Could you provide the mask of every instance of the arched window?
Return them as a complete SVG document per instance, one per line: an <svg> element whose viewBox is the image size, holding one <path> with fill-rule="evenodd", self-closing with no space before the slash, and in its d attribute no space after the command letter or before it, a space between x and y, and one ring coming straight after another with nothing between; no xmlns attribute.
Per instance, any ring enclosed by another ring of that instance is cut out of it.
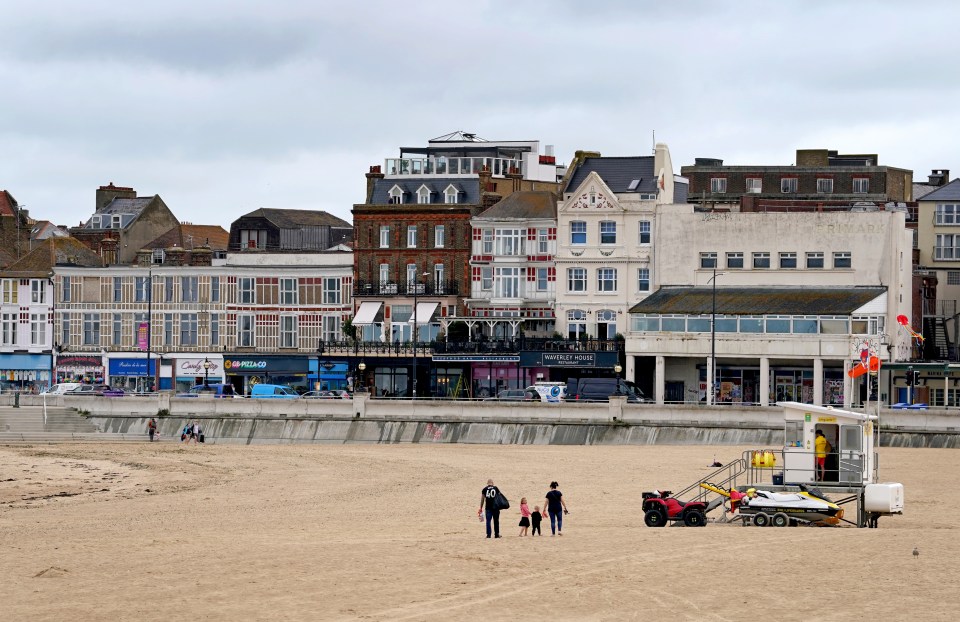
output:
<svg viewBox="0 0 960 622"><path fill-rule="evenodd" d="M573 339L578 339L586 337L587 333L586 316L586 311L577 309L567 311L568 329L568 338Z"/></svg>
<svg viewBox="0 0 960 622"><path fill-rule="evenodd" d="M458 203L459 192L452 184L446 188L445 193L445 203L452 204Z"/></svg>
<svg viewBox="0 0 960 622"><path fill-rule="evenodd" d="M422 186L418 189L417 194L418 204L428 204L430 201L430 190L426 186Z"/></svg>

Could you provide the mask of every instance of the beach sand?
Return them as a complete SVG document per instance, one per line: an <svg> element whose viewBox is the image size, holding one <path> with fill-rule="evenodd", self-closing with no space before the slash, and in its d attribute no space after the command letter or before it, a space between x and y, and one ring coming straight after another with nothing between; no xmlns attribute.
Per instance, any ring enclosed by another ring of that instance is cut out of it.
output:
<svg viewBox="0 0 960 622"><path fill-rule="evenodd" d="M775 620L954 619L960 552L956 530L960 493L952 475L960 471L960 450L880 449L881 479L905 484L906 515L880 519L880 529L796 528L778 529L709 524L704 528L646 528L642 521L640 492L657 488L681 489L710 471L711 462L735 460L745 448L693 446L592 446L360 445L186 446L165 439L160 443L100 443L0 447L0 618L4 620L458 620L465 619L634 620ZM550 480L558 480L569 507L563 537L551 537L545 520L543 537L517 537L521 495L541 506ZM481 489L491 477L514 504L502 517L502 539L487 539L477 516Z"/></svg>

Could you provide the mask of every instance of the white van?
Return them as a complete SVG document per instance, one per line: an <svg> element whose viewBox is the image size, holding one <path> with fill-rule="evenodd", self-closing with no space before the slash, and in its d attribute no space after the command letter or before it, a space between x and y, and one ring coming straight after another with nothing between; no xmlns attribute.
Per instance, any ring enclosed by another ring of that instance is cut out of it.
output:
<svg viewBox="0 0 960 622"><path fill-rule="evenodd" d="M52 395L61 395L71 391L81 386L81 383L59 383L51 386L42 391L41 394Z"/></svg>
<svg viewBox="0 0 960 622"><path fill-rule="evenodd" d="M533 385L526 388L527 392L532 392L539 396L541 402L559 403L566 399L567 385L563 382L538 382Z"/></svg>

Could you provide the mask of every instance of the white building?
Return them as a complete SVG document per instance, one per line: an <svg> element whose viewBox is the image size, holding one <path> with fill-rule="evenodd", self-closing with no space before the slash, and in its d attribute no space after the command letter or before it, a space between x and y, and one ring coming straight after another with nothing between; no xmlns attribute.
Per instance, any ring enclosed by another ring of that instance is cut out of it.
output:
<svg viewBox="0 0 960 622"><path fill-rule="evenodd" d="M470 220L473 233L470 264L471 274L471 291L466 301L467 317L458 319L477 325L486 336L493 339L514 338L522 324L526 337L550 337L554 331L554 302L556 294L556 269L554 264L557 242L556 195L545 191L523 191L514 193Z"/></svg>
<svg viewBox="0 0 960 622"><path fill-rule="evenodd" d="M627 309L653 291L657 276L654 270L655 250L653 233L658 215L658 207L686 201L686 181L674 176L669 151L666 145L657 143L654 155L633 157L601 157L597 154L579 152L568 172L558 210L557 288L556 311L557 331L572 339L587 337L610 339L627 331Z"/></svg>
<svg viewBox="0 0 960 622"><path fill-rule="evenodd" d="M661 275L657 291L631 308L631 326L626 338L627 376L654 394L658 402L696 401L768 404L775 400L850 406L867 398L864 379L853 381L847 374L865 349L885 362L909 359L911 337L897 322L898 315L909 315L912 303L911 237L903 211L806 213L737 213L695 212L693 207L665 206L658 208L654 236L657 252L651 258L652 269ZM880 400L897 400L889 375L880 381ZM715 396L706 390L712 383L709 363L713 349L718 370Z"/></svg>

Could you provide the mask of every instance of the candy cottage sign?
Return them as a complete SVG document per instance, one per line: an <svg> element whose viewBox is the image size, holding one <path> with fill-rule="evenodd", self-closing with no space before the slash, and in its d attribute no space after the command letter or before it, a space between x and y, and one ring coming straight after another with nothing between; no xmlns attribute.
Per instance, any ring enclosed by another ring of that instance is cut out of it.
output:
<svg viewBox="0 0 960 622"><path fill-rule="evenodd" d="M206 376L204 366L205 362L209 362L208 375L210 382L221 382L223 378L224 364L223 358L217 354L213 356L200 358L177 358L175 365L175 375L180 380L194 380L198 378L202 378Z"/></svg>

